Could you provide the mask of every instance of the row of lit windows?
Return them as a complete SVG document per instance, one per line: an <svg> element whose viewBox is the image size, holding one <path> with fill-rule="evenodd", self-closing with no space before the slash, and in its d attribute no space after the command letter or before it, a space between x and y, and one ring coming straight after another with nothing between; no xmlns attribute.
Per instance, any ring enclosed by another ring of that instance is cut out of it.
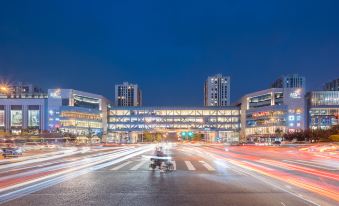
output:
<svg viewBox="0 0 339 206"><path fill-rule="evenodd" d="M280 132L281 130L281 133L285 133L286 131L286 127L282 126L271 126L267 127L263 127L247 128L245 130L246 136L251 135L281 135Z"/></svg>
<svg viewBox="0 0 339 206"><path fill-rule="evenodd" d="M77 120L61 120L60 122L62 126L69 127L77 127L94 128L102 128L102 123L100 122L81 121Z"/></svg>
<svg viewBox="0 0 339 206"><path fill-rule="evenodd" d="M273 117L285 115L287 113L284 111L280 110L278 111L268 111L256 112L251 114L247 114L246 117L249 118L256 118L269 117Z"/></svg>
<svg viewBox="0 0 339 206"><path fill-rule="evenodd" d="M98 120L102 120L102 115L100 114L93 114L85 113L75 112L67 111L63 111L62 113L61 111L60 117L64 117L78 119L87 119Z"/></svg>
<svg viewBox="0 0 339 206"><path fill-rule="evenodd" d="M139 118L135 117L128 118L130 117L111 117L108 122L143 122L147 123L154 122L160 123L165 122L163 123L170 122L193 122L197 123L210 122L237 122L239 121L239 117L209 117L205 118L201 117L183 117L179 118L163 117L144 117Z"/></svg>
<svg viewBox="0 0 339 206"><path fill-rule="evenodd" d="M266 119L252 120L248 120L247 122L247 126L252 127L256 126L275 125L285 125L286 121L286 119L284 118L269 118L271 119Z"/></svg>
<svg viewBox="0 0 339 206"><path fill-rule="evenodd" d="M311 105L313 106L330 105L339 105L339 92L337 91L327 91L325 92L312 92L311 97Z"/></svg>
<svg viewBox="0 0 339 206"><path fill-rule="evenodd" d="M177 116L175 115L182 116L211 116L216 115L214 116L223 115L239 115L239 110L111 110L109 115L115 115L119 116L124 115L149 115L170 116Z"/></svg>
<svg viewBox="0 0 339 206"><path fill-rule="evenodd" d="M239 129L239 124L220 124L206 125L186 124L152 124L148 125L142 124L110 124L108 128L113 130L124 129L172 129L204 129L208 128L213 129L226 129L235 130Z"/></svg>
<svg viewBox="0 0 339 206"><path fill-rule="evenodd" d="M333 115L338 116L339 114L339 108L325 108L317 109L313 108L315 109L311 109L309 112L311 116L316 115Z"/></svg>

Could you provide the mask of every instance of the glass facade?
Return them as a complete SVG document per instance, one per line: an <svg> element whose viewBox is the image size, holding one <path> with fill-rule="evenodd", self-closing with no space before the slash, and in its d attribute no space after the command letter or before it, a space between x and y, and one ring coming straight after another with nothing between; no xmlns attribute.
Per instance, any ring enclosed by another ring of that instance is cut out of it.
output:
<svg viewBox="0 0 339 206"><path fill-rule="evenodd" d="M96 114L88 113L73 111L62 111L60 115L61 118L66 118L81 119L98 120L102 121L102 117L101 114Z"/></svg>
<svg viewBox="0 0 339 206"><path fill-rule="evenodd" d="M317 92L311 92L310 101L310 106L331 106L335 105L338 106L339 104L339 91L319 91Z"/></svg>
<svg viewBox="0 0 339 206"><path fill-rule="evenodd" d="M249 108L249 109L261 107L268 106L270 106L272 101L272 94L270 93L268 94L266 94L254 97L249 98L248 104Z"/></svg>
<svg viewBox="0 0 339 206"><path fill-rule="evenodd" d="M101 129L102 128L102 124L101 122L97 122L81 120L68 119L66 120L61 120L60 122L62 127L67 127L90 128L97 128Z"/></svg>
<svg viewBox="0 0 339 206"><path fill-rule="evenodd" d="M339 106L336 108L311 108L309 111L309 124L311 129L328 129L333 126L339 124Z"/></svg>
<svg viewBox="0 0 339 206"><path fill-rule="evenodd" d="M151 108L139 109L132 108L130 109L111 109L109 115L109 129L113 131L126 131L143 130L166 129L188 129L205 130L238 131L240 128L240 114L239 109L173 109L159 108L149 109Z"/></svg>
<svg viewBox="0 0 339 206"><path fill-rule="evenodd" d="M309 112L309 118L308 120L310 129L328 129L334 125L338 125L339 123L339 91L313 91L315 92L311 92L308 96Z"/></svg>
<svg viewBox="0 0 339 206"><path fill-rule="evenodd" d="M88 97L83 96L79 95L73 95L74 101L74 105L75 107L79 107L91 109L101 109L100 106L100 99Z"/></svg>

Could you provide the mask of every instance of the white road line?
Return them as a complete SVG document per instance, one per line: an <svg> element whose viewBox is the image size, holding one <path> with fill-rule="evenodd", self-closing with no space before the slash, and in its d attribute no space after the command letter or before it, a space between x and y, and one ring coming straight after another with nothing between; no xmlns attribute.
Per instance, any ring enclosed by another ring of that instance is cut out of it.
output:
<svg viewBox="0 0 339 206"><path fill-rule="evenodd" d="M310 163L306 163L297 161L287 160L282 160L285 162L298 164L306 166L308 166L321 169L328 170L338 170L336 169L330 168L322 166L316 165Z"/></svg>
<svg viewBox="0 0 339 206"><path fill-rule="evenodd" d="M199 161L207 170L211 171L215 171L215 169L210 165L204 161Z"/></svg>
<svg viewBox="0 0 339 206"><path fill-rule="evenodd" d="M184 161L189 171L190 170L196 170L196 169L190 161Z"/></svg>
<svg viewBox="0 0 339 206"><path fill-rule="evenodd" d="M140 167L146 163L145 159L144 161L142 161L136 165L131 168L130 170L136 170L140 168Z"/></svg>
<svg viewBox="0 0 339 206"><path fill-rule="evenodd" d="M285 205L282 201L281 204L282 206L286 206L286 203Z"/></svg>
<svg viewBox="0 0 339 206"><path fill-rule="evenodd" d="M176 163L173 159L172 163L173 165L173 170L176 170Z"/></svg>
<svg viewBox="0 0 339 206"><path fill-rule="evenodd" d="M117 170L131 163L133 161L128 161L115 167L109 170Z"/></svg>

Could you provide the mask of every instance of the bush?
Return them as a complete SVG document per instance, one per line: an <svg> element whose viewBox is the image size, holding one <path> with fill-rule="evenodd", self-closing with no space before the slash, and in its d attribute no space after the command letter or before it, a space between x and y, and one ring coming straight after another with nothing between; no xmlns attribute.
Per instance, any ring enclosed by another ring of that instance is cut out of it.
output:
<svg viewBox="0 0 339 206"><path fill-rule="evenodd" d="M339 134L335 135L332 135L328 138L331 140L335 142L339 142Z"/></svg>

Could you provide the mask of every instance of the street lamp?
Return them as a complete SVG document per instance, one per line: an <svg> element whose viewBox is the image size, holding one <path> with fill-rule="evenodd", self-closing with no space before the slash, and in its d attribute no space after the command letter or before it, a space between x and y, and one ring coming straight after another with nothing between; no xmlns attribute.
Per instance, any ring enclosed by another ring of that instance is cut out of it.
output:
<svg viewBox="0 0 339 206"><path fill-rule="evenodd" d="M9 93L10 89L8 85L4 84L0 84L0 93L7 94Z"/></svg>

